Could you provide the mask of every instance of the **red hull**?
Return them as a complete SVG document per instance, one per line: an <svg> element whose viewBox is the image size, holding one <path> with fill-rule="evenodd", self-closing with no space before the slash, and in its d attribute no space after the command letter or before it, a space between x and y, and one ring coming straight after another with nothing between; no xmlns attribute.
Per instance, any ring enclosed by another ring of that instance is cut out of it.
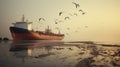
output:
<svg viewBox="0 0 120 67"><path fill-rule="evenodd" d="M26 30L21 28L11 27L10 28L10 29L12 36L14 40L61 40L65 37L64 36L63 34L46 34L42 32L35 32Z"/></svg>

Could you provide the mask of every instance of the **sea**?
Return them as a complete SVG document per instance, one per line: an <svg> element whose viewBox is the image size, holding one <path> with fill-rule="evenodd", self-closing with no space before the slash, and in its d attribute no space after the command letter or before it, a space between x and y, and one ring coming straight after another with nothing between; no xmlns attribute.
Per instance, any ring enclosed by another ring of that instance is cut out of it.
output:
<svg viewBox="0 0 120 67"><path fill-rule="evenodd" d="M109 44L96 42L90 41L67 41L49 40L29 40L15 41L12 40L8 41L0 41L0 67L120 67L120 44Z"/></svg>

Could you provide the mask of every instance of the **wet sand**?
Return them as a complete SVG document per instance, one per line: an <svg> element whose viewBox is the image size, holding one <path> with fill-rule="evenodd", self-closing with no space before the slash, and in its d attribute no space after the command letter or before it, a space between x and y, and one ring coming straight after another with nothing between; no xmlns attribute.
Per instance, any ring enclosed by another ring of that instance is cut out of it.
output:
<svg viewBox="0 0 120 67"><path fill-rule="evenodd" d="M98 44L94 42L90 41L77 41L72 42L54 41L26 41L16 42L10 41L12 42L2 42L0 45L0 66L9 67L120 67L120 45L115 44Z"/></svg>

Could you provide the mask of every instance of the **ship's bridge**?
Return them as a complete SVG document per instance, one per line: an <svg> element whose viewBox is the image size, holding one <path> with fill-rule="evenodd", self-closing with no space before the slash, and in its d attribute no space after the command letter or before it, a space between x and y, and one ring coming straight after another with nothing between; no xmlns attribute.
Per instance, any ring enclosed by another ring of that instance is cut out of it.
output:
<svg viewBox="0 0 120 67"><path fill-rule="evenodd" d="M23 28L23 29L32 30L32 22L24 21L25 18L23 14L22 21L23 22L19 22L13 23L14 27Z"/></svg>

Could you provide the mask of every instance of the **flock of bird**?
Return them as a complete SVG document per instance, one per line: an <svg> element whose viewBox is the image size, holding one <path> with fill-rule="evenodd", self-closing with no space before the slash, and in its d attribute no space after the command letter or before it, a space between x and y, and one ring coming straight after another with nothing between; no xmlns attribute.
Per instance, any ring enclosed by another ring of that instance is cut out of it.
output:
<svg viewBox="0 0 120 67"><path fill-rule="evenodd" d="M77 11L79 12L83 15L85 15L87 13L85 12L81 9L78 8L80 7L80 4L73 2L72 3L74 6L75 4L75 9L79 9L79 10ZM70 19L70 17L71 16L78 16L78 14L76 13L71 14L73 13L69 13L70 16L68 16L66 16L64 17L64 21L66 21ZM54 23L55 21L55 24L61 23L59 22L63 22L63 20L55 19ZM63 16L65 12L64 11L60 11L58 14L58 16ZM44 21L46 21L45 18L41 18L43 17L39 18L39 22ZM57 26L55 29L59 30L59 28ZM70 28L67 28L67 30L70 30ZM79 32L77 31L76 31L74 32ZM67 35L69 34L67 33L66 33ZM87 27L86 26L86 28L87 28Z"/></svg>

